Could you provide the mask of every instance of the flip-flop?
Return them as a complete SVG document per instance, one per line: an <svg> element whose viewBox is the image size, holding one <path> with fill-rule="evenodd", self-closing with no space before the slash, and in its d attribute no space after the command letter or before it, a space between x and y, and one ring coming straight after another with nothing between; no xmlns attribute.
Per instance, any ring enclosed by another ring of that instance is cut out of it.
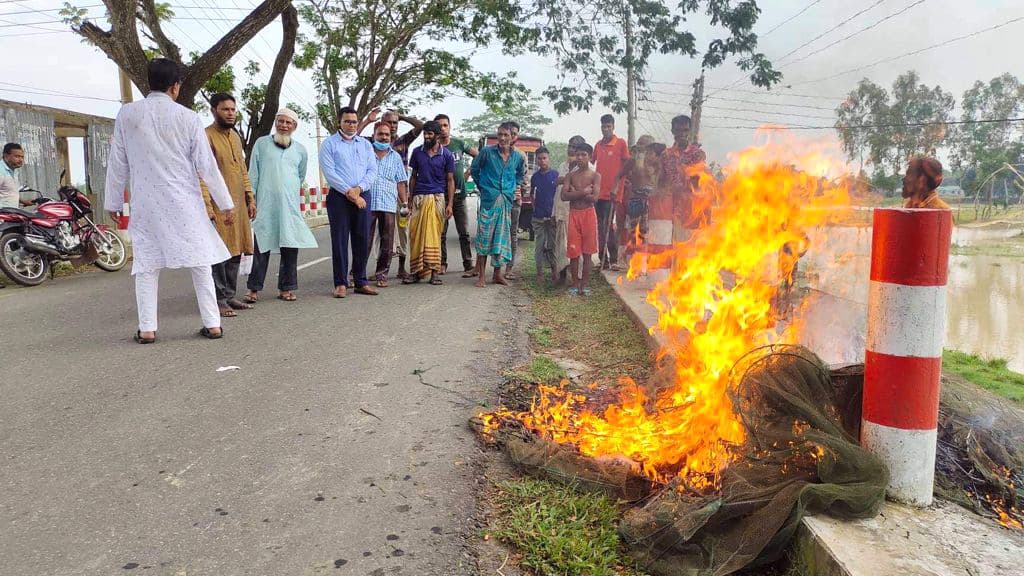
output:
<svg viewBox="0 0 1024 576"><path fill-rule="evenodd" d="M230 318L237 317L236 313L233 309L230 308L226 309L220 309L220 316L226 318Z"/></svg>
<svg viewBox="0 0 1024 576"><path fill-rule="evenodd" d="M297 300L297 297L293 294L289 294L286 296L282 294L279 294L276 298L283 301L289 302L293 302Z"/></svg>
<svg viewBox="0 0 1024 576"><path fill-rule="evenodd" d="M251 304L256 303L258 300L258 296L253 296L246 294L242 299L243 302Z"/></svg>
<svg viewBox="0 0 1024 576"><path fill-rule="evenodd" d="M429 284L432 285L443 285L443 281L439 278L433 278L429 280Z"/></svg>
<svg viewBox="0 0 1024 576"><path fill-rule="evenodd" d="M228 301L228 306L235 310L247 310L254 309L254 306L249 303L247 303L233 299Z"/></svg>
<svg viewBox="0 0 1024 576"><path fill-rule="evenodd" d="M134 337L135 342L142 344L151 344L156 342L156 337L148 338L143 338L141 335L141 331L137 331L136 335Z"/></svg>
<svg viewBox="0 0 1024 576"><path fill-rule="evenodd" d="M211 332L209 328L203 327L198 333L199 335L208 339L219 339L223 337L224 331L223 327L221 327L220 332L215 334Z"/></svg>
<svg viewBox="0 0 1024 576"><path fill-rule="evenodd" d="M417 277L411 278L406 277L408 278L406 278L402 280L402 284L408 285L412 284L416 284L420 282L420 278Z"/></svg>
<svg viewBox="0 0 1024 576"><path fill-rule="evenodd" d="M461 278L475 278L477 275L475 271L466 271L462 274Z"/></svg>
<svg viewBox="0 0 1024 576"><path fill-rule="evenodd" d="M379 288L387 288L388 286L388 281L385 279L380 279L376 280L376 286Z"/></svg>

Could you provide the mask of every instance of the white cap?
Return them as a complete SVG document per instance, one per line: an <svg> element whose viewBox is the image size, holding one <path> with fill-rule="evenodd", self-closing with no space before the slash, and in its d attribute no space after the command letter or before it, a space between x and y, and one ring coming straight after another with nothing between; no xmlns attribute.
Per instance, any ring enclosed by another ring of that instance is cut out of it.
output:
<svg viewBox="0 0 1024 576"><path fill-rule="evenodd" d="M297 124L299 123L299 118L296 112L286 107L281 109L276 113L275 117L280 116L284 116L292 120Z"/></svg>

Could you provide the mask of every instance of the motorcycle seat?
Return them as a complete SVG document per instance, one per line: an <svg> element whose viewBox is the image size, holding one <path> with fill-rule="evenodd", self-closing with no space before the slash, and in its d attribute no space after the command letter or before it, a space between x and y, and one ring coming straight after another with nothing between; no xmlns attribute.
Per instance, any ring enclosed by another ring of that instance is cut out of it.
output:
<svg viewBox="0 0 1024 576"><path fill-rule="evenodd" d="M22 216L29 218L35 218L39 217L39 214L29 211L23 210L19 208L8 207L6 208L0 208L0 212L10 213Z"/></svg>

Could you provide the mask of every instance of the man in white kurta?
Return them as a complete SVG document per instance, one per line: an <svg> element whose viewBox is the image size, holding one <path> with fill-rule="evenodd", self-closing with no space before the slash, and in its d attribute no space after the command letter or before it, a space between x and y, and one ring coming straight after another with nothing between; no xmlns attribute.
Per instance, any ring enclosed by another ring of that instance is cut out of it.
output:
<svg viewBox="0 0 1024 576"><path fill-rule="evenodd" d="M130 188L131 211L128 231L132 239L134 260L132 272L135 276L139 326L135 339L141 343L150 343L156 340L157 320L157 292L159 273L162 268L190 268L203 324L201 335L218 339L222 334L211 266L231 256L208 216L199 182L201 177L225 220L233 219L233 203L210 147L201 119L195 112L175 102L181 83L179 67L169 60L160 58L149 62L150 94L143 100L125 105L117 115L108 162L104 204L107 211L117 214L124 209L123 190Z"/></svg>

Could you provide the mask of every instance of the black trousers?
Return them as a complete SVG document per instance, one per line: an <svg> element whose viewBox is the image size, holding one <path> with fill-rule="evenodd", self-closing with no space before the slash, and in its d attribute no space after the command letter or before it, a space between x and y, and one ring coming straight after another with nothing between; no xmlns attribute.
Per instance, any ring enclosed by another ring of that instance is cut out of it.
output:
<svg viewBox="0 0 1024 576"><path fill-rule="evenodd" d="M367 285L366 269L369 253L370 212L368 208L360 209L340 192L331 188L326 202L331 238L334 287L347 286L350 267L354 277L356 287L362 287ZM351 244L351 261L348 253Z"/></svg>
<svg viewBox="0 0 1024 576"><path fill-rule="evenodd" d="M374 241L375 233L379 232L378 255L375 272L375 278L379 280L386 280L389 274L391 261L394 251L394 239L396 223L396 214L390 212L372 211L368 245L372 247Z"/></svg>
<svg viewBox="0 0 1024 576"><path fill-rule="evenodd" d="M228 307L228 301L235 298L237 289L237 280L241 259L241 255L236 255L220 263L211 266L215 287L218 304L223 309Z"/></svg>
<svg viewBox="0 0 1024 576"><path fill-rule="evenodd" d="M457 192L453 199L453 217L459 238L460 247L464 270L468 270L472 269L474 264L471 246L471 242L468 225L468 218L466 204L466 194L463 192ZM447 265L447 244L446 240L449 222L450 219L446 219L442 235L441 248L442 254L441 258L442 266Z"/></svg>
<svg viewBox="0 0 1024 576"><path fill-rule="evenodd" d="M297 289L297 262L298 248L280 247L280 258L278 284L278 291L291 291ZM270 251L260 253L258 243L254 241L254 251L252 268L247 280L247 288L252 291L258 292L263 290L270 259Z"/></svg>
<svg viewBox="0 0 1024 576"><path fill-rule="evenodd" d="M598 200L596 204L596 209L598 220L598 233L599 255L600 262L605 263L613 263L617 262L618 256L618 246L616 230L614 225L615 211L615 204L610 200Z"/></svg>

